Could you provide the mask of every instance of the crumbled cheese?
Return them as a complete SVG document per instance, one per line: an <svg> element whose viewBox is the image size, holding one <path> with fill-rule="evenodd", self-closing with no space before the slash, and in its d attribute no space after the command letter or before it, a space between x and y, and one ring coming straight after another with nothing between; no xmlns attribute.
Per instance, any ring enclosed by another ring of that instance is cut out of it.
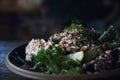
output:
<svg viewBox="0 0 120 80"><path fill-rule="evenodd" d="M46 46L46 41L43 39L39 40L41 39L32 39L28 44L26 48L26 58L27 60L31 60L32 56L33 55L37 55L38 51L39 51Z"/></svg>

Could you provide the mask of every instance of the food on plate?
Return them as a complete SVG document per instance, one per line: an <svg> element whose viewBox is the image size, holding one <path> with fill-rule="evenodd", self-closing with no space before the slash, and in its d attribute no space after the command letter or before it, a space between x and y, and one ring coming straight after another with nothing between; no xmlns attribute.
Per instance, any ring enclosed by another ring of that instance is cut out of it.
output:
<svg viewBox="0 0 120 80"><path fill-rule="evenodd" d="M31 68L34 70L42 73L46 73L56 75L54 74L65 75L76 75L84 73L96 73L103 72L114 69L120 67L120 33L117 27L111 26L105 31L102 33L101 33L93 28L89 29L85 28L80 24L76 23L72 23L71 26L68 27L63 30L63 32L59 33L55 33L55 34L48 38L48 40L40 39L32 39L28 44L26 47L26 61L28 62L32 62L34 66Z"/></svg>

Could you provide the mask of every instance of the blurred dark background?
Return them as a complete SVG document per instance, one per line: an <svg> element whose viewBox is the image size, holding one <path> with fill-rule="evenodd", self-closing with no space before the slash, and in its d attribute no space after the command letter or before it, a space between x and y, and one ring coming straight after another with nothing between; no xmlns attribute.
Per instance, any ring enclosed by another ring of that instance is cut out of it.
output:
<svg viewBox="0 0 120 80"><path fill-rule="evenodd" d="M13 41L20 40L18 41L30 40L33 38L47 38L54 33L59 32L65 27L70 25L73 19L75 18L79 20L85 27L90 28L88 27L93 27L97 29L102 30L106 29L108 26L112 24L118 27L120 26L120 5L119 0L0 0L0 41Z"/></svg>

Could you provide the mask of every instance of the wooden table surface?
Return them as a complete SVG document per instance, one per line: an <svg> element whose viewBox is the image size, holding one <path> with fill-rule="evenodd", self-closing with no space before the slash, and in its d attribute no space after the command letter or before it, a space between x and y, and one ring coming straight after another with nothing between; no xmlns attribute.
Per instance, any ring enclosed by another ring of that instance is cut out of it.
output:
<svg viewBox="0 0 120 80"><path fill-rule="evenodd" d="M0 42L0 80L34 80L32 79L26 78L22 76L17 75L8 70L5 65L4 62L5 57L8 52L13 48L25 42ZM104 80L120 80L120 76L119 74L119 76L111 77L110 77L106 79L101 79ZM100 78L99 80L101 80Z"/></svg>

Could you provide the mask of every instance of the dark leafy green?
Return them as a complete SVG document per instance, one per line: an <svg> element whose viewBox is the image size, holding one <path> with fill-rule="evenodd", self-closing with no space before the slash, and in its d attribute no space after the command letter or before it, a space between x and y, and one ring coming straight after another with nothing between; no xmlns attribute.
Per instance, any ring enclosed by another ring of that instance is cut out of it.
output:
<svg viewBox="0 0 120 80"><path fill-rule="evenodd" d="M100 46L95 46L94 48L87 51L84 55L84 62L87 62L93 60L98 54L99 56L99 50L100 52L99 48L100 50Z"/></svg>
<svg viewBox="0 0 120 80"><path fill-rule="evenodd" d="M104 32L101 36L100 36L98 40L102 42L112 42L114 39L116 42L120 42L120 31L118 31L118 29L112 25L105 31Z"/></svg>

